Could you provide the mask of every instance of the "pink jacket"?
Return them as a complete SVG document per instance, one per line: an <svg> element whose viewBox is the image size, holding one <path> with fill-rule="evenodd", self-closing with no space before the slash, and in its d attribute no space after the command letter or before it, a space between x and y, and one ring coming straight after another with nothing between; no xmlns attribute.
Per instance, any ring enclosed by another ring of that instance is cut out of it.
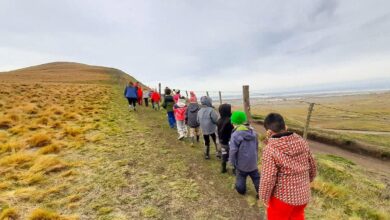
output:
<svg viewBox="0 0 390 220"><path fill-rule="evenodd" d="M184 121L185 119L187 108L186 103L185 105L185 101L183 102L182 103L181 98L174 106L173 108L175 117L176 120L180 121Z"/></svg>

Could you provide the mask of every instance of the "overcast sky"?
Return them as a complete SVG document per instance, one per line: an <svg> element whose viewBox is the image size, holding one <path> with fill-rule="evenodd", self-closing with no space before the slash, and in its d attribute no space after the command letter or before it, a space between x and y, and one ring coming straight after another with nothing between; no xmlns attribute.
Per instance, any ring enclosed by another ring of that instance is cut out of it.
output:
<svg viewBox="0 0 390 220"><path fill-rule="evenodd" d="M159 82L173 87L197 90L240 90L244 83L258 90L272 90L282 88L301 88L326 83L346 83L357 80L390 79L390 0L301 0L287 1L275 0L231 1L141 0L137 1L121 0L89 0L62 1L46 0L0 0L0 71L55 61L70 61L118 68L134 76L144 83L153 86Z"/></svg>

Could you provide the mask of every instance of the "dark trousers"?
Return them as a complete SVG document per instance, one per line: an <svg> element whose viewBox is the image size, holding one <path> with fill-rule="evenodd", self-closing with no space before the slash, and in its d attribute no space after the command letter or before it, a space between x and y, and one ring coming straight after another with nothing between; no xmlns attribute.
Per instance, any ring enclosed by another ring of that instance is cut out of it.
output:
<svg viewBox="0 0 390 220"><path fill-rule="evenodd" d="M222 161L221 162L221 170L222 172L226 172L227 171L226 168L229 157L229 145L221 144Z"/></svg>
<svg viewBox="0 0 390 220"><path fill-rule="evenodd" d="M252 180L254 186L257 193L258 194L260 179L260 175L257 169L253 171L249 172L247 172L241 171L237 169L236 172L236 182L235 187L238 193L243 194L247 193L246 192L246 182L247 176L251 176L250 177Z"/></svg>
<svg viewBox="0 0 390 220"><path fill-rule="evenodd" d="M144 98L144 102L146 107L148 107L148 98Z"/></svg>
<svg viewBox="0 0 390 220"><path fill-rule="evenodd" d="M129 105L132 105L135 109L137 102L137 98L127 98Z"/></svg>
<svg viewBox="0 0 390 220"><path fill-rule="evenodd" d="M215 145L216 145L216 135L214 132L213 134L205 135L203 135L203 136L205 143L206 146L210 146L210 135L212 139Z"/></svg>
<svg viewBox="0 0 390 220"><path fill-rule="evenodd" d="M167 114L169 125L171 128L174 128L176 123L175 116L174 118L174 113L172 110L171 112L167 112Z"/></svg>

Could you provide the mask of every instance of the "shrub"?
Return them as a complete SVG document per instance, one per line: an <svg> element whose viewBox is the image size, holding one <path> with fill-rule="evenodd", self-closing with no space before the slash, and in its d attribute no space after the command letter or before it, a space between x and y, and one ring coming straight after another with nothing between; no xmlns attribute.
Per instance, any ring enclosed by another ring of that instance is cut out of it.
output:
<svg viewBox="0 0 390 220"><path fill-rule="evenodd" d="M32 136L32 137L28 139L27 143L29 144L31 148L38 147L42 147L47 145L51 143L51 139L50 138L47 134L43 133L39 133Z"/></svg>
<svg viewBox="0 0 390 220"><path fill-rule="evenodd" d="M0 214L0 220L14 220L19 219L19 216L14 208L5 208Z"/></svg>
<svg viewBox="0 0 390 220"><path fill-rule="evenodd" d="M39 209L35 209L31 214L28 219L31 220L61 220L61 216L56 213L52 211L47 210L38 208Z"/></svg>

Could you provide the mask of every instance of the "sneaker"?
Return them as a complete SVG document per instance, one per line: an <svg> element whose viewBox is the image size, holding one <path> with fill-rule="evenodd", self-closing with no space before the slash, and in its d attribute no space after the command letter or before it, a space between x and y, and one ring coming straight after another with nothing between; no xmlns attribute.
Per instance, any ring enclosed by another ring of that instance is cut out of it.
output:
<svg viewBox="0 0 390 220"><path fill-rule="evenodd" d="M183 140L184 138L184 136L179 136L178 140Z"/></svg>

